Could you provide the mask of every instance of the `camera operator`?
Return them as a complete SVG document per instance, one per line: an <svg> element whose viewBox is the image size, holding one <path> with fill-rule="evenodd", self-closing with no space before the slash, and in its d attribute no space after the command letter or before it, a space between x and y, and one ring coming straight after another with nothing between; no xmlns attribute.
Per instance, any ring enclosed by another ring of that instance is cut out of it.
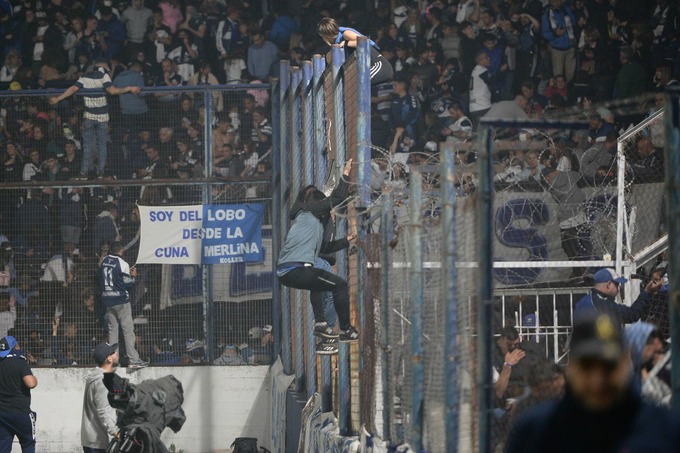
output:
<svg viewBox="0 0 680 453"><path fill-rule="evenodd" d="M109 436L119 437L119 429L116 423L116 410L110 406L108 399L108 391L103 382L104 373L112 373L118 365L118 359L117 344L100 343L94 348L93 358L97 366L87 374L81 423L81 442L84 453L104 453L109 445Z"/></svg>

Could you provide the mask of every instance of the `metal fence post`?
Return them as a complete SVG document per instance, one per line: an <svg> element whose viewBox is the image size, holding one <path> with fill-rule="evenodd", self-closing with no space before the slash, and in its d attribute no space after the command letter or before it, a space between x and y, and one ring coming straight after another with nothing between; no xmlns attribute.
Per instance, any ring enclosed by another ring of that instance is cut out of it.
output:
<svg viewBox="0 0 680 453"><path fill-rule="evenodd" d="M313 129L314 133L314 177L312 183L319 186L323 183L327 172L327 151L325 148L327 138L325 108L324 85L322 76L326 68L325 58L320 55L313 55L313 82L314 110L313 119L314 125Z"/></svg>
<svg viewBox="0 0 680 453"><path fill-rule="evenodd" d="M456 235L455 190L454 184L455 178L455 162L452 148L446 146L441 155L441 186L442 208L441 220L443 248L442 273L444 283L442 287L442 299L446 306L444 362L445 366L444 381L446 396L445 424L446 428L446 452L455 453L458 449L458 405L458 378L456 362L457 358L457 337L458 333L457 324L457 285L456 252L457 248Z"/></svg>
<svg viewBox="0 0 680 453"><path fill-rule="evenodd" d="M280 127L274 127L272 133L272 207L271 223L272 227L272 259L275 260L279 253L282 242L281 240L280 227L282 225L281 216L281 177L280 173L281 161ZM278 355L281 351L281 317L282 311L281 298L282 292L275 275L273 275L272 290L272 320L274 343L274 356ZM281 87L278 79L276 80L270 97L272 104L272 124L277 125L281 124L280 112L281 98ZM276 262L272 261L272 269L276 269Z"/></svg>
<svg viewBox="0 0 680 453"><path fill-rule="evenodd" d="M299 67L290 67L291 83L289 93L290 123L289 127L290 141L289 153L291 166L290 174L291 178L290 185L291 191L290 198L294 200L302 186L301 181L302 173L301 124L301 90L302 74ZM304 309L303 304L304 292L300 290L292 290L294 302L293 310L295 331L292 338L294 343L295 357L295 387L297 392L302 392L305 384L304 325Z"/></svg>
<svg viewBox="0 0 680 453"><path fill-rule="evenodd" d="M478 213L477 225L478 237L478 301L477 305L478 361L477 387L479 388L479 451L483 453L491 453L492 449L491 438L491 416L493 407L492 392L492 344L493 332L492 325L493 308L492 304L493 292L493 282L492 225L490 221L493 217L492 183L493 173L493 128L482 121L479 133L480 142L478 149L479 189L477 193Z"/></svg>
<svg viewBox="0 0 680 453"><path fill-rule="evenodd" d="M203 287L204 301L203 313L204 321L204 332L206 343L206 357L210 364L215 359L214 316L213 293L213 265L203 266L203 273L204 289ZM205 120L204 126L206 134L206 146L205 153L206 170L211 172L206 175L212 175L212 135L211 126L213 123L213 101L212 92L204 92ZM202 200L204 204L208 204L212 202L212 187L209 183L203 186Z"/></svg>
<svg viewBox="0 0 680 453"><path fill-rule="evenodd" d="M351 396L350 365L349 361L350 355L350 342L340 342L338 354L338 397L339 401L338 408L338 415L339 431L341 436L351 436Z"/></svg>
<svg viewBox="0 0 680 453"><path fill-rule="evenodd" d="M391 422L390 409L393 404L390 397L391 393L389 387L389 373L391 356L389 343L390 293L391 252L390 241L392 240L393 226L393 212L391 195L389 193L382 197L380 230L381 242L381 321L382 323L381 330L382 373L383 431L382 435L384 440L390 440L391 427L390 426Z"/></svg>
<svg viewBox="0 0 680 453"><path fill-rule="evenodd" d="M314 129L314 106L313 69L311 60L302 62L302 85L300 90L302 107L301 109L302 119L301 137L302 143L302 177L301 186L305 186L314 182L314 157L316 153L314 137L310 132ZM306 340L308 346L306 350L306 382L307 398L311 397L317 390L316 373L316 355L313 331L314 320L313 313L309 304L306 307L306 323L308 327L305 332Z"/></svg>
<svg viewBox="0 0 680 453"><path fill-rule="evenodd" d="M667 208L669 251L669 266L668 275L672 276L669 280L668 299L670 319L672 349L671 366L672 407L676 413L680 412L680 350L677 346L680 336L680 317L679 308L677 304L680 299L680 279L676 277L680 274L680 90L667 90L665 105L664 125L665 133L665 166L667 194Z"/></svg>
<svg viewBox="0 0 680 453"><path fill-rule="evenodd" d="M409 200L410 222L410 232L411 240L409 245L410 253L410 295L412 308L411 319L412 324L411 345L412 386L412 422L411 445L415 452L420 452L422 448L424 385L424 363L422 339L423 305L422 262L421 220L422 202L422 174L417 171L411 171L409 184L410 188Z"/></svg>
<svg viewBox="0 0 680 453"><path fill-rule="evenodd" d="M283 59L280 63L280 78L279 82L280 110L281 116L279 125L281 138L280 143L280 149L283 154L280 159L280 175L281 209L278 230L281 245L284 243L288 224L287 214L290 208L290 160L287 152L289 148L290 137L289 124L289 96L290 86L289 61ZM281 294L281 312L282 316L281 329L281 352L284 371L288 375L292 374L293 369L292 362L291 339L291 308L290 291L282 287Z"/></svg>

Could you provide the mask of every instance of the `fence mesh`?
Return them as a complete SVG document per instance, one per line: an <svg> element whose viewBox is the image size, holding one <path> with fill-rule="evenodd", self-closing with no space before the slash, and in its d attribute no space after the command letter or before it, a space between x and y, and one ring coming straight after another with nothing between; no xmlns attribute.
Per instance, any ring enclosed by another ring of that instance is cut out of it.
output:
<svg viewBox="0 0 680 453"><path fill-rule="evenodd" d="M263 234L264 260L259 263L238 263L214 266L137 264L138 278L131 294L137 350L153 364L199 364L216 360L218 364L270 364L273 354L270 340L272 275L270 179L271 129L267 107L267 87L253 91L220 88L168 91L143 90L140 96L149 111L140 115L126 115L126 96L108 96L109 114L104 136L89 137L87 121L83 119L84 97L78 94L53 106L48 101L49 95L16 93L1 98L5 133L2 143L4 169L0 194L0 232L3 246L2 267L3 334L13 332L34 365L91 365L91 352L95 344L108 339L99 279L99 263L114 240L124 243L124 259L134 266L139 245L139 205L163 206L210 203L225 204L256 202L266 204ZM93 159L91 168L81 163L90 149ZM101 143L106 144L106 154L94 150ZM205 313L209 301L212 317ZM121 358L126 348L121 344Z"/></svg>

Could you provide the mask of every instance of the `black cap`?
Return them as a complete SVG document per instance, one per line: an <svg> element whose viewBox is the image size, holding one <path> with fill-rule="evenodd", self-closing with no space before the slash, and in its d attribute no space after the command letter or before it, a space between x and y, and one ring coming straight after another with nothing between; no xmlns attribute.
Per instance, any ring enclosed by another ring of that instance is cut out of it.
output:
<svg viewBox="0 0 680 453"><path fill-rule="evenodd" d="M99 365L103 364L109 356L115 353L117 349L117 343L112 345L105 343L99 343L95 348L93 352L93 358L96 364Z"/></svg>
<svg viewBox="0 0 680 453"><path fill-rule="evenodd" d="M574 324L570 344L570 360L578 360L587 358L600 360L606 362L615 363L619 361L624 354L625 350L621 325L606 314L591 313L577 318Z"/></svg>

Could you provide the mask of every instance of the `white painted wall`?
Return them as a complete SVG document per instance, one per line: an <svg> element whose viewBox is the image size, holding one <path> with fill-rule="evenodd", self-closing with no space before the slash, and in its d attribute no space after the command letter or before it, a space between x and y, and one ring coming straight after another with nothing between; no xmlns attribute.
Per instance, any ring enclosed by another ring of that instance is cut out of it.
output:
<svg viewBox="0 0 680 453"><path fill-rule="evenodd" d="M185 400L183 406L187 419L179 433L174 433L167 427L162 437L167 447L173 444L186 453L225 452L236 437L257 437L260 445L270 449L270 383L269 366L237 366L233 367L199 366L193 367L151 367L129 374L126 369L118 369L117 373L134 384L147 379L154 379L171 374L182 382ZM66 453L83 451L80 442L80 429L83 394L86 374L90 370L83 368L37 368L32 371L38 379L38 387L32 391L32 409L37 412L37 451ZM15 439L13 453L21 451Z"/></svg>

